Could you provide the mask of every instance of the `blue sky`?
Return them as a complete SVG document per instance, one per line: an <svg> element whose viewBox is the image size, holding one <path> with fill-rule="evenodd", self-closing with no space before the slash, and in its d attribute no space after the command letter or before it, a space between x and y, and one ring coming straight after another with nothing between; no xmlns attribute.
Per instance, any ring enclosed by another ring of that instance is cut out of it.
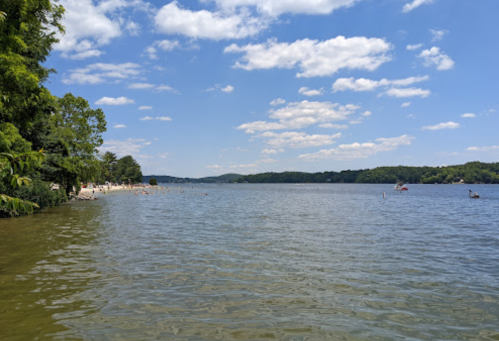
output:
<svg viewBox="0 0 499 341"><path fill-rule="evenodd" d="M248 174L269 171L300 171L315 172L371 168L384 165L435 166L458 164L476 160L487 162L499 162L498 44L499 26L496 16L499 11L499 1L437 0L198 0L180 1L112 0L59 0L66 9L66 32L46 63L57 70L46 85L55 95L62 96L68 92L86 98L93 108L102 108L109 123L102 150L135 157L146 174L198 177L232 173Z"/></svg>

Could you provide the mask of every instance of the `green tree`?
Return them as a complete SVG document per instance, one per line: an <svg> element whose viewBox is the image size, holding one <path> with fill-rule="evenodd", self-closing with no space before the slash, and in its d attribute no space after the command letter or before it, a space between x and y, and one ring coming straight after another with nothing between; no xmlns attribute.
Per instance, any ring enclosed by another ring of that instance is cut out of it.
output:
<svg viewBox="0 0 499 341"><path fill-rule="evenodd" d="M40 207L35 203L10 196L5 192L9 191L11 192L22 186L28 185L31 181L31 179L23 175L41 163L45 155L42 150L38 152L29 152L21 154L0 153L0 214L6 214L11 216L23 213L32 213L34 209Z"/></svg>
<svg viewBox="0 0 499 341"><path fill-rule="evenodd" d="M104 153L101 158L102 179L100 182L110 181L115 182L117 181L116 176L116 171L118 158L117 158L116 154L113 153L108 151L109 152Z"/></svg>
<svg viewBox="0 0 499 341"><path fill-rule="evenodd" d="M49 0L0 0L0 7L4 12L0 26L0 122L9 122L22 129L22 136L32 133L36 119L40 114L48 118L49 113L44 104L52 98L49 91L41 85L53 70L47 69L43 65L50 52L53 44L57 42L56 34L63 31L61 21L64 10L60 5L54 4Z"/></svg>
<svg viewBox="0 0 499 341"><path fill-rule="evenodd" d="M157 186L158 184L158 183L156 179L157 178L152 178L149 180L149 184L152 186Z"/></svg>
<svg viewBox="0 0 499 341"><path fill-rule="evenodd" d="M142 174L140 165L134 160L132 156L125 156L117 161L116 174L116 178L118 182L123 182L128 183L129 179L133 183L138 183L142 182Z"/></svg>
<svg viewBox="0 0 499 341"><path fill-rule="evenodd" d="M97 157L98 147L103 144L102 133L106 131L106 123L104 114L101 109L91 109L87 101L80 97L76 97L71 94L67 94L62 98L58 100L58 110L51 115L51 127L43 143L48 152L47 161L44 165L43 171L46 179L60 184L65 187L67 195L75 186L79 191L80 182L93 181L98 177L101 165Z"/></svg>

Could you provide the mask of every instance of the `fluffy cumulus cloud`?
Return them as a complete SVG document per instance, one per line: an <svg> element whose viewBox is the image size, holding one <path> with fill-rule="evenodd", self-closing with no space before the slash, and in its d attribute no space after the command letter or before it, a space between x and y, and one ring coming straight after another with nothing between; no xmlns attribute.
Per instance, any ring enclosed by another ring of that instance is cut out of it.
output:
<svg viewBox="0 0 499 341"><path fill-rule="evenodd" d="M298 92L306 96L316 96L323 95L323 89L310 89L306 87L301 87Z"/></svg>
<svg viewBox="0 0 499 341"><path fill-rule="evenodd" d="M402 135L402 136L391 138L378 138L373 142L345 144L340 145L336 148L332 149L324 149L314 153L300 155L299 158L307 160L327 159L346 160L365 158L378 153L391 151L396 149L400 146L405 146L410 145L414 137L407 135Z"/></svg>
<svg viewBox="0 0 499 341"><path fill-rule="evenodd" d="M110 98L112 97L104 97L95 102L96 105L124 105L131 104L135 103L134 100L126 98L127 97Z"/></svg>
<svg viewBox="0 0 499 341"><path fill-rule="evenodd" d="M329 14L338 8L351 6L360 1L361 0L316 0L312 1L308 0L239 0L205 0L208 1L215 2L219 7L228 10L233 10L239 7L247 7L251 6L256 7L258 12L264 15L275 17L285 13L302 14Z"/></svg>
<svg viewBox="0 0 499 341"><path fill-rule="evenodd" d="M441 49L437 47L432 47L432 48L424 50L420 53L418 57L422 58L424 61L424 65L428 67L435 66L439 70L448 70L453 68L455 63L449 56L439 50Z"/></svg>
<svg viewBox="0 0 499 341"><path fill-rule="evenodd" d="M65 34L57 36L60 41L53 47L57 51L61 51L63 57L74 59L82 59L99 56L103 53L99 48L108 44L114 39L121 36L125 30L132 34L136 34L138 30L138 24L125 20L117 14L118 10L128 7L134 7L140 4L140 0L105 0L100 2L96 5L93 0L61 0L60 3L66 10L63 22L65 29Z"/></svg>
<svg viewBox="0 0 499 341"><path fill-rule="evenodd" d="M419 88L393 88L386 91L382 94L392 97L402 98L413 97L420 97L424 98L429 96L432 92L430 90L426 90Z"/></svg>
<svg viewBox="0 0 499 341"><path fill-rule="evenodd" d="M157 13L155 17L155 23L157 31L162 33L183 35L192 38L219 40L226 39L239 39L255 35L268 26L268 21L263 18L251 16L250 11L242 9L237 12L228 12L224 11L216 12L211 12L206 10L194 11L180 7L177 1L173 1L161 8Z"/></svg>
<svg viewBox="0 0 499 341"><path fill-rule="evenodd" d="M113 64L105 63L96 63L86 66L88 67L71 70L70 74L65 76L62 81L65 84L96 84L108 82L117 82L126 79L138 77L142 72L140 65L132 63Z"/></svg>
<svg viewBox="0 0 499 341"><path fill-rule="evenodd" d="M126 128L126 125L122 124L117 124L112 127L118 129L122 128Z"/></svg>
<svg viewBox="0 0 499 341"><path fill-rule="evenodd" d="M324 102L315 102L303 101L299 102L289 103L286 107L269 110L270 118L277 120L277 122L258 121L243 124L236 128L241 129L248 133L252 134L258 131L280 130L287 129L301 129L312 125L330 122L343 120L347 119L349 115L353 114L359 107L351 104L343 106L336 103Z"/></svg>
<svg viewBox="0 0 499 341"><path fill-rule="evenodd" d="M460 127L460 125L459 123L451 122L448 122L444 123L440 123L436 125L430 126L425 126L421 128L424 130L433 130L452 129L456 129Z"/></svg>
<svg viewBox="0 0 499 341"><path fill-rule="evenodd" d="M297 77L329 76L341 69L356 69L372 71L377 69L381 65L391 60L387 53L392 48L391 44L380 38L355 37L349 38L339 36L325 41L321 41L308 39L298 40L292 43L280 43L273 39L261 44L250 44L243 46L233 44L225 48L224 53L244 53L240 60L235 63L234 67L247 70L281 68L286 69L298 68L301 72L297 73Z"/></svg>
<svg viewBox="0 0 499 341"><path fill-rule="evenodd" d="M234 88L233 86L229 85L228 85L220 90L223 92L228 93L229 93L233 92Z"/></svg>
<svg viewBox="0 0 499 341"><path fill-rule="evenodd" d="M466 113L462 115L461 116L461 117L466 118L474 118L477 116L473 113Z"/></svg>
<svg viewBox="0 0 499 341"><path fill-rule="evenodd" d="M266 144L271 148L276 149L282 149L287 147L292 148L300 148L317 147L321 146L334 144L336 139L341 137L341 132L333 135L326 135L316 134L310 135L304 132L284 132L280 133L270 132L265 132L254 137L258 138L262 138L266 140Z"/></svg>
<svg viewBox="0 0 499 341"><path fill-rule="evenodd" d="M406 13L410 12L415 9L424 4L430 4L434 2L434 0L413 0L412 2L408 3L403 6L403 12Z"/></svg>
<svg viewBox="0 0 499 341"><path fill-rule="evenodd" d="M351 90L358 92L367 91L372 91L380 87L397 86L407 86L416 83L428 80L430 76L419 76L417 77L411 77L403 79L394 80L382 79L378 81L374 80L366 79L362 78L358 79L350 78L341 78L336 80L332 88L333 92Z"/></svg>
<svg viewBox="0 0 499 341"><path fill-rule="evenodd" d="M404 103L403 102L401 106L402 108L409 107L411 104L411 102L405 102Z"/></svg>
<svg viewBox="0 0 499 341"><path fill-rule="evenodd" d="M103 144L99 149L102 153L108 151L114 153L119 157L127 155L137 156L143 148L151 143L144 139L127 139L125 140L106 140Z"/></svg>

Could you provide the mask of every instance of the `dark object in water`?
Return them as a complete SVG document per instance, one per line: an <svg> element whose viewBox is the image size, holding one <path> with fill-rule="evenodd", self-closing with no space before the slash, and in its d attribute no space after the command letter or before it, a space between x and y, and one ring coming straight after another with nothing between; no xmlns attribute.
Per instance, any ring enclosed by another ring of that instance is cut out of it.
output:
<svg viewBox="0 0 499 341"><path fill-rule="evenodd" d="M481 197L475 192L472 196L472 192L470 189L469 191L469 197L472 198L477 199Z"/></svg>

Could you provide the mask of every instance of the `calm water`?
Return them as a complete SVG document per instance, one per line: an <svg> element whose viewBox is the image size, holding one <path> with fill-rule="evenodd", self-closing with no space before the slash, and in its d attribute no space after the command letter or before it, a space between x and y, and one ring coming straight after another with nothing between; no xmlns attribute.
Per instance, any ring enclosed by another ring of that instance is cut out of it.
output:
<svg viewBox="0 0 499 341"><path fill-rule="evenodd" d="M174 188L170 193L138 196L125 192L108 194L97 201L72 204L29 217L0 221L0 340L396 340L499 340L499 185L411 185L408 193L395 192L392 185L277 185L229 184ZM475 200L467 198L469 188L479 193L483 199Z"/></svg>

